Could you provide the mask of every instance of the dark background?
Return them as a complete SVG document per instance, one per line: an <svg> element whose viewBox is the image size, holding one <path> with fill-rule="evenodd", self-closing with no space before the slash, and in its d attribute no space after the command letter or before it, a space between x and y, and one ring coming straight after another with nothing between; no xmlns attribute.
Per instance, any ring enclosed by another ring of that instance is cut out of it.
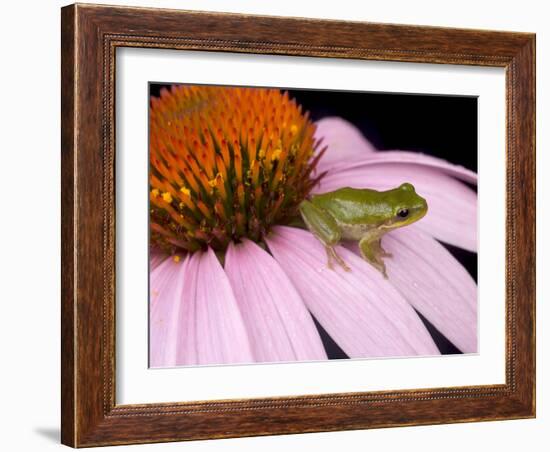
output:
<svg viewBox="0 0 550 452"><path fill-rule="evenodd" d="M289 94L308 111L314 121L330 116L339 116L349 121L359 128L367 139L379 150L406 150L423 152L463 166L477 172L478 136L477 97L378 93L317 90L297 90L289 89ZM477 282L477 254L443 244L462 264ZM420 315L443 355L461 353L425 319ZM316 321L316 323L330 359L348 358L345 354ZM150 95L158 96L161 88L171 85L150 83Z"/></svg>

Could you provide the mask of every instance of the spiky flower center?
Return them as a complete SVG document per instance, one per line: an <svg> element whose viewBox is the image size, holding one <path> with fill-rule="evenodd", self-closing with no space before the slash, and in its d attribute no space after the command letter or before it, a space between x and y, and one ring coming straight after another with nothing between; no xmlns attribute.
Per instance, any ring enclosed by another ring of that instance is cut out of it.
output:
<svg viewBox="0 0 550 452"><path fill-rule="evenodd" d="M217 250L225 250L230 241L237 241L245 236L259 243L273 224L286 224L296 217L298 205L308 194L320 177L312 178L312 171L323 152L316 152L319 142L314 139L315 126L301 107L285 92L274 89L215 87L175 85L168 90L163 88L160 98L152 97L150 109L150 221L152 244L173 253L179 249L193 251L209 246Z"/></svg>

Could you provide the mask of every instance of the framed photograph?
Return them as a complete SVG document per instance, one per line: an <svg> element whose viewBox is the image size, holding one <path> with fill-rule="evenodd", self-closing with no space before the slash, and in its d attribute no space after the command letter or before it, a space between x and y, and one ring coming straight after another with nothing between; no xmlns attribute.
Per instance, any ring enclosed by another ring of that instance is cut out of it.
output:
<svg viewBox="0 0 550 452"><path fill-rule="evenodd" d="M535 417L535 38L534 34L75 4L62 8L62 443L77 447L524 418Z"/></svg>

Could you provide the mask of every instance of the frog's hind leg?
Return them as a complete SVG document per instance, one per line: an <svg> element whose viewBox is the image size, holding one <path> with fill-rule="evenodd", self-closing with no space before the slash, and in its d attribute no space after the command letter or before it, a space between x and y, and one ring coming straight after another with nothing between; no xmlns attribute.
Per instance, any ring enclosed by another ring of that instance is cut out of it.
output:
<svg viewBox="0 0 550 452"><path fill-rule="evenodd" d="M327 264L330 269L333 269L333 261L335 261L347 271L350 271L350 269L343 259L337 253L334 247L340 242L341 236L340 230L334 218L326 212L309 201L303 200L299 207L300 212L305 223L310 232L325 246L328 260Z"/></svg>
<svg viewBox="0 0 550 452"><path fill-rule="evenodd" d="M386 266L382 258L384 256L388 257L389 253L385 252L381 246L380 242L380 238L375 237L375 238L367 235L360 240L359 245L362 257L366 260L378 270L382 273L385 278L387 278Z"/></svg>
<svg viewBox="0 0 550 452"><path fill-rule="evenodd" d="M351 269L350 268L342 258L342 257L338 255L338 254L333 246L325 245L326 253L327 251L328 262L327 264L330 269L334 269L333 265L333 261L335 261L346 271L350 271Z"/></svg>

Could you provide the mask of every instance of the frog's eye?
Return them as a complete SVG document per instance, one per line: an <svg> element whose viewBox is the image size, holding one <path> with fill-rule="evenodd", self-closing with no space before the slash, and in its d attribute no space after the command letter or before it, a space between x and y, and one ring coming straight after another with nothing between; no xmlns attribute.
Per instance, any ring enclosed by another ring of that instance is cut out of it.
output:
<svg viewBox="0 0 550 452"><path fill-rule="evenodd" d="M398 210L397 215L398 216L402 218L406 218L409 214L409 210L405 208L402 208Z"/></svg>

